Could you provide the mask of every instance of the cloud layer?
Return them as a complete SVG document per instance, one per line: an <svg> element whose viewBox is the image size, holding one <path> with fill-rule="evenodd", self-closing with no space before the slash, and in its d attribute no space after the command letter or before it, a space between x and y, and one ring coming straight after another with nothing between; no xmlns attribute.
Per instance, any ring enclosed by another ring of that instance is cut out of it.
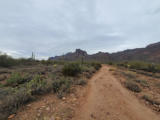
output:
<svg viewBox="0 0 160 120"><path fill-rule="evenodd" d="M125 49L139 47L143 47L149 43L158 42L160 37L160 1L158 0L100 0L82 0L78 1L72 0L11 0L0 0L0 50L16 57L29 57L33 50L38 58L46 58L49 56L53 56L62 54L67 52L72 51L77 48L85 49L90 53L94 53L100 51L110 52L114 52Z"/></svg>

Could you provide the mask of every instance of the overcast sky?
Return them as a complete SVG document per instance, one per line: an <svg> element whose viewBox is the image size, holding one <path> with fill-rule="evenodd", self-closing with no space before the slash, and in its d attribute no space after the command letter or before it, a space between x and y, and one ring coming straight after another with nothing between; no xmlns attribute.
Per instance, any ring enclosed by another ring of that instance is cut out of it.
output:
<svg viewBox="0 0 160 120"><path fill-rule="evenodd" d="M60 55L67 52L74 51L77 47L86 50L89 54L95 53L99 51L110 52L115 52L121 50L134 48L139 47L143 47L150 43L154 43L160 41L160 0L0 0L0 51L5 52L15 57L26 57L31 56L32 51L36 53L36 57L41 58L46 58L50 56Z"/></svg>

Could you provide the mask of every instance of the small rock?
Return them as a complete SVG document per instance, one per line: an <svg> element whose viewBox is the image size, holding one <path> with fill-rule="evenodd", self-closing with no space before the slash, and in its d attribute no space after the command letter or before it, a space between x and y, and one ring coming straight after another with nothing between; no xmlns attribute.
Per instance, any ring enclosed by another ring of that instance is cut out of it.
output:
<svg viewBox="0 0 160 120"><path fill-rule="evenodd" d="M30 107L31 105L32 104L28 104L27 107Z"/></svg>
<svg viewBox="0 0 160 120"><path fill-rule="evenodd" d="M41 113L38 113L37 116L40 117L41 115Z"/></svg>
<svg viewBox="0 0 160 120"><path fill-rule="evenodd" d="M65 96L64 98L63 96L62 100L66 100Z"/></svg>
<svg viewBox="0 0 160 120"><path fill-rule="evenodd" d="M15 117L15 114L13 114L9 116L8 119L11 119Z"/></svg>
<svg viewBox="0 0 160 120"><path fill-rule="evenodd" d="M154 107L158 108L160 106L155 104L154 103Z"/></svg>
<svg viewBox="0 0 160 120"><path fill-rule="evenodd" d="M50 111L50 107L47 107L46 110L49 111Z"/></svg>
<svg viewBox="0 0 160 120"><path fill-rule="evenodd" d="M78 99L74 98L73 97L73 101L76 101Z"/></svg>
<svg viewBox="0 0 160 120"><path fill-rule="evenodd" d="M47 106L42 106L40 107L45 108Z"/></svg>
<svg viewBox="0 0 160 120"><path fill-rule="evenodd" d="M61 120L60 117L56 117L55 120Z"/></svg>
<svg viewBox="0 0 160 120"><path fill-rule="evenodd" d="M40 113L43 111L40 109L37 111Z"/></svg>

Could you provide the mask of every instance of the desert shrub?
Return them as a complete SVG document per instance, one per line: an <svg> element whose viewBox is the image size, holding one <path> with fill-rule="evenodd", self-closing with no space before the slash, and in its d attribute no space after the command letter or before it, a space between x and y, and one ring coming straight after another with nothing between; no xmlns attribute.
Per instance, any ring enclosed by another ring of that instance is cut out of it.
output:
<svg viewBox="0 0 160 120"><path fill-rule="evenodd" d="M113 65L115 63L111 62L106 63L109 65Z"/></svg>
<svg viewBox="0 0 160 120"><path fill-rule="evenodd" d="M82 65L81 68L83 72L89 72L91 68L91 67L86 65Z"/></svg>
<svg viewBox="0 0 160 120"><path fill-rule="evenodd" d="M53 65L54 63L54 61L50 60L41 60L41 64L49 66L47 65Z"/></svg>
<svg viewBox="0 0 160 120"><path fill-rule="evenodd" d="M101 64L97 62L94 62L90 64L97 70L99 70L101 68Z"/></svg>
<svg viewBox="0 0 160 120"><path fill-rule="evenodd" d="M27 75L23 76L19 73L12 73L9 79L8 80L7 78L6 85L11 86L18 86L16 85L20 84L24 83L27 79Z"/></svg>
<svg viewBox="0 0 160 120"><path fill-rule="evenodd" d="M157 71L156 66L152 64L148 64L148 66L146 70L146 71L156 73Z"/></svg>
<svg viewBox="0 0 160 120"><path fill-rule="evenodd" d="M133 80L136 82L140 84L141 86L145 87L149 87L149 85L147 81L145 80L135 79L137 80Z"/></svg>
<svg viewBox="0 0 160 120"><path fill-rule="evenodd" d="M142 70L147 70L148 66L148 63L140 61L132 61L128 62L126 66L129 68L133 69Z"/></svg>
<svg viewBox="0 0 160 120"><path fill-rule="evenodd" d="M155 104L156 105L160 105L160 102L157 101L146 95L145 95L141 97L143 98L141 99L143 99L153 105Z"/></svg>
<svg viewBox="0 0 160 120"><path fill-rule="evenodd" d="M82 85L82 86L87 84L87 81L83 79L79 79L81 80L77 80L76 84L78 85Z"/></svg>
<svg viewBox="0 0 160 120"><path fill-rule="evenodd" d="M148 72L157 73L155 72L160 72L160 65L158 64L154 64L141 61L132 61L128 62L122 62L117 64L118 66L122 66L123 67L132 69L141 70Z"/></svg>
<svg viewBox="0 0 160 120"><path fill-rule="evenodd" d="M27 87L29 91L30 91L32 95L40 94L44 94L42 93L46 92L46 81L39 75L35 75L33 79L29 82L27 83Z"/></svg>
<svg viewBox="0 0 160 120"><path fill-rule="evenodd" d="M17 61L17 65L25 65L26 66L35 65L39 63L39 61L31 59L21 58L17 59L14 59Z"/></svg>
<svg viewBox="0 0 160 120"><path fill-rule="evenodd" d="M124 61L126 62L119 62L115 64L118 66L127 68L130 67L128 63L129 62Z"/></svg>
<svg viewBox="0 0 160 120"><path fill-rule="evenodd" d="M89 72L84 72L84 76L88 79L90 79L92 76L93 72L91 71Z"/></svg>
<svg viewBox="0 0 160 120"><path fill-rule="evenodd" d="M69 92L70 88L73 83L71 79L67 78L59 78L61 79L54 80L53 85L52 83L53 89L53 90L56 94L57 92L57 94L59 98L63 97L64 94L68 92Z"/></svg>
<svg viewBox="0 0 160 120"><path fill-rule="evenodd" d="M110 68L109 71L115 71L115 69Z"/></svg>
<svg viewBox="0 0 160 120"><path fill-rule="evenodd" d="M4 93L8 95L7 96L5 95L6 96L2 98L4 99L1 99L2 104L0 104L0 119L7 119L7 117L11 114L15 113L18 108L23 105L27 103L32 100L32 97L30 93L28 92L27 91L25 88L20 88L22 89L15 90L15 92L9 93L10 92Z"/></svg>
<svg viewBox="0 0 160 120"><path fill-rule="evenodd" d="M131 72L122 72L123 75L128 79L135 79L136 78L136 74L135 74Z"/></svg>
<svg viewBox="0 0 160 120"><path fill-rule="evenodd" d="M160 88L160 82L156 83L155 82L155 86L158 88Z"/></svg>
<svg viewBox="0 0 160 120"><path fill-rule="evenodd" d="M65 64L62 70L63 74L66 76L75 76L82 72L82 68L81 68L80 64L76 63L67 63L69 64Z"/></svg>
<svg viewBox="0 0 160 120"><path fill-rule="evenodd" d="M16 60L11 57L7 55L0 55L0 66L3 67L9 67L13 66L17 64Z"/></svg>
<svg viewBox="0 0 160 120"><path fill-rule="evenodd" d="M5 54L0 54L0 66L3 67L9 67L21 65L34 65L38 63L38 61L31 59L27 59L23 58L15 59L10 56L9 56Z"/></svg>
<svg viewBox="0 0 160 120"><path fill-rule="evenodd" d="M71 80L67 78L61 78L56 80L55 80L52 85L53 85L53 90L55 93L62 89L62 85L63 87L63 89L64 91L70 88L71 84ZM64 88L64 86L65 86L65 87Z"/></svg>
<svg viewBox="0 0 160 120"><path fill-rule="evenodd" d="M135 83L131 81L130 82L129 80L125 82L125 87L130 90L134 92L138 92L137 93L142 91L140 87Z"/></svg>
<svg viewBox="0 0 160 120"><path fill-rule="evenodd" d="M0 83L0 88L4 87L4 84Z"/></svg>

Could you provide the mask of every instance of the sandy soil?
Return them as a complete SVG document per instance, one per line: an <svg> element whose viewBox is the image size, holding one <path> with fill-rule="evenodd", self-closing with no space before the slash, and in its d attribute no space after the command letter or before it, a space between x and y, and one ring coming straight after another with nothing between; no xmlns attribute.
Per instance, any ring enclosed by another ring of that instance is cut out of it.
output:
<svg viewBox="0 0 160 120"><path fill-rule="evenodd" d="M145 104L140 103L140 101L132 94L126 89L122 86L118 79L113 76L109 70L110 68L107 66L103 65L103 67L90 79L88 84L86 87L78 88L77 92L74 94L70 95L63 100L58 99L54 96L56 95L47 95L25 107L19 111L14 119L15 120L69 120L123 120L160 120L160 116L155 113L149 108L145 106Z"/></svg>
<svg viewBox="0 0 160 120"><path fill-rule="evenodd" d="M135 96L130 93L127 89L123 88L121 84L119 82L109 71L109 67L105 66L103 66L99 72L90 80L89 85L88 93L86 97L87 98L81 98L80 106L79 107L76 111L75 118L74 116L73 120L160 120L160 117L154 113L151 109L147 108L145 105L141 104Z"/></svg>

